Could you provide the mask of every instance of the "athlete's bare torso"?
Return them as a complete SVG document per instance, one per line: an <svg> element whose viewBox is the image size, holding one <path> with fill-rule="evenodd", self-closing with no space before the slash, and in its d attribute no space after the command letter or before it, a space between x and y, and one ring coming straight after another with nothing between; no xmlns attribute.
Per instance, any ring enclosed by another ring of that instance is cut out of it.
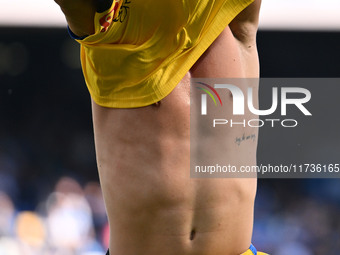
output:
<svg viewBox="0 0 340 255"><path fill-rule="evenodd" d="M106 203L110 226L110 254L135 255L173 254L232 255L240 254L248 249L251 242L253 219L253 208L256 189L256 179L237 179L233 178L217 179L191 179L189 170L190 156L190 137L189 120L190 106L189 89L190 77L244 77L243 59L238 43L232 36L228 27L204 56L184 78L172 93L163 100L159 106L151 106L134 109L110 109L101 107L93 103L93 115L97 158L101 183ZM238 151L236 153L225 154L234 162L247 160L255 165L256 141L239 146L233 142L226 145L226 151ZM238 136L242 136L245 129L241 128L226 136L233 140Z"/></svg>
<svg viewBox="0 0 340 255"><path fill-rule="evenodd" d="M99 174L110 225L110 255L236 255L245 252L251 243L253 220L253 209L256 190L256 178L244 179L229 178L217 179L198 179L190 178L190 77L215 77L230 78L258 77L259 70L255 38L260 1L257 0L255 5L249 7L233 21L201 57L173 91L157 106L153 105L134 109L113 109L101 107L92 101L94 131ZM237 145L234 140L250 130L241 127L225 133L225 143L221 146L225 152L225 160L237 163L256 164L256 140ZM74 16L72 10L67 13L67 6L63 9L71 29L78 35L90 34L93 30L91 23L93 16L87 24L84 16ZM206 142L217 137L212 136L204 138ZM233 100L229 100L225 107L231 107ZM55 0L62 6L63 0Z"/></svg>

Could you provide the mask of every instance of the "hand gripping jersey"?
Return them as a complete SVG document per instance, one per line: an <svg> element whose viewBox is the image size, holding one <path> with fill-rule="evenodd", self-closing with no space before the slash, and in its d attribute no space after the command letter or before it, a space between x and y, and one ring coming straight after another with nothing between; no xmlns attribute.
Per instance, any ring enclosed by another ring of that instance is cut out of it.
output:
<svg viewBox="0 0 340 255"><path fill-rule="evenodd" d="M77 40L81 45L81 62L86 83L92 98L98 104L105 107L118 108L132 108L150 105L161 100L170 93L198 59L239 12L248 6L253 0L113 0L110 8L100 13L96 13L94 19L95 33L82 39Z"/></svg>

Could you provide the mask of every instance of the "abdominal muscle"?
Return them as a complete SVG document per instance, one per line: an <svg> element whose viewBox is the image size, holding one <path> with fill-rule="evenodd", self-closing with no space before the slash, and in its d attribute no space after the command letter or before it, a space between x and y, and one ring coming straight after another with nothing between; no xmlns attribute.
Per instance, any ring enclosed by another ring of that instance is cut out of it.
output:
<svg viewBox="0 0 340 255"><path fill-rule="evenodd" d="M242 57L228 27L176 87L158 106L151 106L133 109L111 109L102 107L93 102L93 118L98 168L110 225L110 255L237 255L247 250L251 241L253 218L253 209L256 186L256 179L237 179L233 178L215 179L198 179L190 178L190 100L189 95L190 77L244 77L242 66ZM226 158L236 162L245 158L251 163L255 163L256 143L240 147L234 143L225 144ZM221 56L221 47L227 48L223 51L226 57L213 60L217 55ZM226 136L241 135L244 130L240 130ZM223 63L224 69L218 68ZM217 64L211 66L212 61Z"/></svg>

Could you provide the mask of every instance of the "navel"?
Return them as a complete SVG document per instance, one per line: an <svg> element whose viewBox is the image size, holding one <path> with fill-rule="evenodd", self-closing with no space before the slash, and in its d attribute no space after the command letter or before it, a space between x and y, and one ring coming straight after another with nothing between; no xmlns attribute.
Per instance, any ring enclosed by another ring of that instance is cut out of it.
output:
<svg viewBox="0 0 340 255"><path fill-rule="evenodd" d="M195 229L193 229L190 234L190 239L191 241L194 240L196 233Z"/></svg>

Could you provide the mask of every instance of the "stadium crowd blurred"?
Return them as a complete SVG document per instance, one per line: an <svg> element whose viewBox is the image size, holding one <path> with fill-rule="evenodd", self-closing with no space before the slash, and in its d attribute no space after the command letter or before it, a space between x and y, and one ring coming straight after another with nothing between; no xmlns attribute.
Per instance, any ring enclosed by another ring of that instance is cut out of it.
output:
<svg viewBox="0 0 340 255"><path fill-rule="evenodd" d="M57 183L54 189L45 200L36 205L35 210L29 211L22 211L18 210L10 195L2 191L0 193L0 254L5 255L73 255L73 254L90 255L105 254L104 249L108 248L109 230L104 205L99 184L95 182L87 182L83 188L75 179L68 177L61 177ZM16 180L11 180L13 184Z"/></svg>

